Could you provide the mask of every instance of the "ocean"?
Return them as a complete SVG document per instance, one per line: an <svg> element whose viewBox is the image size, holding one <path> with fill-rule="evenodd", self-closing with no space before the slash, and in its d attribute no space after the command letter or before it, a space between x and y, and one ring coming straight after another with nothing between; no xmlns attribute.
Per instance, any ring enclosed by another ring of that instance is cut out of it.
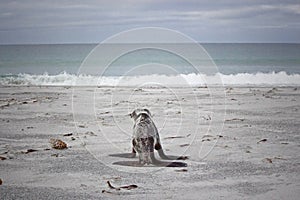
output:
<svg viewBox="0 0 300 200"><path fill-rule="evenodd" d="M86 72L80 68L84 60L96 46L96 44L74 44L8 45L0 45L0 85L89 85L94 86L105 85L112 86L120 84L129 86L139 82L153 82L158 81L176 85L178 79L184 78L189 85L205 85L208 79L211 83L218 76L224 85L251 85L262 86L267 85L290 86L296 86L300 85L300 44L242 43L207 43L202 45L218 68L214 74L196 71L183 60L167 52L148 49L125 55L114 61L101 77L102 80L99 83L99 73L104 66L95 67L93 71ZM144 70L133 70L142 65ZM166 70L167 64L171 70Z"/></svg>

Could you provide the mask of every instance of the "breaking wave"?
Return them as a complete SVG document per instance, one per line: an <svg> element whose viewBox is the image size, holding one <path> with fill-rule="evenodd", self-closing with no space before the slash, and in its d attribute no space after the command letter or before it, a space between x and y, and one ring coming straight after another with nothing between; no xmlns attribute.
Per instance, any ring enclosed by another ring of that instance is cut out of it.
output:
<svg viewBox="0 0 300 200"><path fill-rule="evenodd" d="M135 86L143 84L157 84L175 86L192 86L223 85L252 86L267 86L271 85L282 86L296 86L300 85L300 74L288 74L284 71L276 73L275 72L269 73L255 73L257 74L243 73L233 74L227 75L219 73L214 75L194 74L182 74L170 76L166 75L152 75L130 76L123 77L121 76L112 76L100 77L88 75L79 75L69 74L65 72L57 75L50 75L46 74L40 75L20 74L16 75L4 75L0 76L0 85L24 85L47 86Z"/></svg>

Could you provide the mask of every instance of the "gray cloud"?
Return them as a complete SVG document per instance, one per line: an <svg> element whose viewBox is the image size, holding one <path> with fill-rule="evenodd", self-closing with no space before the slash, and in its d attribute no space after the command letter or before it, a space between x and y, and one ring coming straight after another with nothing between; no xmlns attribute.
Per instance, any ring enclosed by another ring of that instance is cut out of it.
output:
<svg viewBox="0 0 300 200"><path fill-rule="evenodd" d="M58 43L63 42L99 42L108 36L127 29L145 26L160 26L175 29L193 37L194 39L207 42L300 42L300 5L299 1L272 1L268 0L262 1L255 0L249 1L227 0L223 0L211 2L199 0L183 1L176 0L170 1L163 0L161 1L141 0L137 1L132 0L106 1L92 0L88 1L68 0L49 0L41 1L27 0L3 1L0 1L0 43L45 43L54 42ZM265 37L268 33L269 37Z"/></svg>

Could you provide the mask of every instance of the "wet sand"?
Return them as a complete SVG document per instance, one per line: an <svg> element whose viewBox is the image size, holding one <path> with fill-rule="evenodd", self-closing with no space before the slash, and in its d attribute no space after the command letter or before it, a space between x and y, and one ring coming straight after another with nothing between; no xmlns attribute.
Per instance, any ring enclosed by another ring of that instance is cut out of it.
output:
<svg viewBox="0 0 300 200"><path fill-rule="evenodd" d="M83 87L79 88L63 87L29 87L25 86L7 87L1 86L0 101L0 178L2 182L0 189L0 199L138 199L142 198L153 199L298 199L300 192L300 136L299 132L300 122L300 88L292 87L242 87L224 88L219 94L212 97L209 88L164 88L156 87L135 89L123 87L118 88L106 87L95 88ZM137 160L109 156L115 153L131 152L131 131L133 123L128 115L136 106L149 108L159 129L163 146L167 154L189 156L187 168L161 168L152 166L136 167L112 165L112 163L125 160ZM60 139L68 145L67 149L60 150L51 148L50 138ZM116 190L108 187L107 180L115 187L135 184L138 188Z"/></svg>

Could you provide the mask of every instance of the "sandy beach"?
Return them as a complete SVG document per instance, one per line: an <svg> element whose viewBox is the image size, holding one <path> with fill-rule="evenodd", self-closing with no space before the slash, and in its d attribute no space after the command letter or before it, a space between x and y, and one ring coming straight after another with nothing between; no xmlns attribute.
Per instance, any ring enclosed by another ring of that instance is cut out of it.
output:
<svg viewBox="0 0 300 200"><path fill-rule="evenodd" d="M128 87L77 87L79 88L51 86L1 86L0 101L1 112L0 135L0 199L171 199L298 199L300 194L300 137L299 133L300 121L299 113L300 107L300 87L227 87L218 95L211 97L209 88L202 87L188 88L171 88L153 87L136 89ZM187 168L158 167L150 166L136 167L113 165L114 162L125 160L137 160L109 156L115 153L129 153L131 149L131 132L133 123L128 114L136 107L149 107L160 133L163 146L167 154L189 156L188 160L182 161L188 164ZM68 145L67 149L60 150L52 148L49 142L51 138L60 139ZM108 187L107 180L115 187L134 185L138 187L113 189Z"/></svg>

